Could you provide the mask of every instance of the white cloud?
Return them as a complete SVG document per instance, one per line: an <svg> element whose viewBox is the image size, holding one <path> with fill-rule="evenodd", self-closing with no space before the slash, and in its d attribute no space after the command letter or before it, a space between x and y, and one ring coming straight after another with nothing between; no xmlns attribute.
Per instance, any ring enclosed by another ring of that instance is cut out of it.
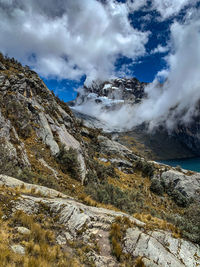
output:
<svg viewBox="0 0 200 267"><path fill-rule="evenodd" d="M166 19L172 16L174 16L178 14L183 8L189 5L193 5L197 3L199 1L197 0L152 0L152 8L158 11L161 15L162 19Z"/></svg>
<svg viewBox="0 0 200 267"><path fill-rule="evenodd" d="M159 44L159 45L149 53L153 54L160 53L164 53L169 51L169 47L167 46L163 46Z"/></svg>
<svg viewBox="0 0 200 267"><path fill-rule="evenodd" d="M147 4L147 0L127 0L127 3L128 7L132 13L133 12L136 11L140 9L146 5Z"/></svg>
<svg viewBox="0 0 200 267"><path fill-rule="evenodd" d="M104 4L96 0L78 0L68 1L60 0L56 1L50 0L26 0L12 1L0 0L0 34L1 38L0 43L0 48L3 52L16 57L24 63L30 65L43 76L47 77L52 75L60 78L79 79L83 74L87 74L87 81L98 78L104 79L114 75L114 64L118 56L121 55L134 59L145 54L145 45L148 40L148 33L138 31L132 27L128 18L130 10L127 4L119 3L113 0L108 1ZM30 60L32 54L34 54L35 62Z"/></svg>
<svg viewBox="0 0 200 267"><path fill-rule="evenodd" d="M199 73L200 67L200 20L199 16L184 24L174 22L171 27L171 40L172 52L168 55L167 60L169 68L168 70L164 70L158 73L157 77L153 83L146 87L146 92L149 98L133 110L134 114L132 121L132 126L145 121L149 122L151 128L160 124L166 124L169 129L181 121L181 122L188 123L196 112L196 105L200 98L200 77ZM161 86L157 81L159 75L167 79L165 83Z"/></svg>

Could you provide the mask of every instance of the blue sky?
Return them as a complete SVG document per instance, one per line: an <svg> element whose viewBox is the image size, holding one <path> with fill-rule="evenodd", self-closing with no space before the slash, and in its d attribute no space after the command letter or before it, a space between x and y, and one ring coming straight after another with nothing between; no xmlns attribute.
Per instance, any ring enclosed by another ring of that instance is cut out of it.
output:
<svg viewBox="0 0 200 267"><path fill-rule="evenodd" d="M3 53L15 58L28 65L39 73L48 87L64 101L70 101L76 97L76 89L83 86L84 82L89 85L93 79L105 80L114 77L135 77L144 82L152 82L160 71L168 69L169 65L167 57L173 53L172 27L176 22L183 26L195 17L199 9L199 1L195 0L101 0L74 0L70 1L60 0L56 1L50 0L41 1L37 0L20 1L8 0L0 0L0 14L1 18L0 27L0 49Z"/></svg>
<svg viewBox="0 0 200 267"><path fill-rule="evenodd" d="M182 21L188 10L187 8L183 8L179 13L174 16L170 17L165 20L159 20L159 14L156 10L151 11L148 9L139 10L129 15L129 19L132 26L136 29L143 31L151 31L147 44L145 46L146 50L146 54L144 56L138 57L136 61L134 61L129 58L121 56L118 57L115 63L116 71L120 70L120 68L124 65L130 64L129 68L128 66L127 76L134 77L138 78L140 81L149 83L153 81L157 73L163 69L167 68L167 63L165 57L168 53L168 51L160 53L150 53L160 45L166 47L170 38L170 26L174 20ZM69 80L43 79L49 88L52 88L59 97L65 101L70 101L76 97L76 89L83 86L86 77L84 74L78 83L78 81ZM117 2L127 2L122 0ZM122 77L126 77L126 75L122 75Z"/></svg>

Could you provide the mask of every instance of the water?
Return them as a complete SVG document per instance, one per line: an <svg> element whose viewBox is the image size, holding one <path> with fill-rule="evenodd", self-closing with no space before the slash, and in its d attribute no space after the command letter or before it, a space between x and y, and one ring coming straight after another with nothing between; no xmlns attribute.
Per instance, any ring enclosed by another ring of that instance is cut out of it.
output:
<svg viewBox="0 0 200 267"><path fill-rule="evenodd" d="M184 169L190 170L193 171L200 172L200 157L195 157L197 158L181 159L169 160L159 161L162 163L169 165L173 167L180 166Z"/></svg>

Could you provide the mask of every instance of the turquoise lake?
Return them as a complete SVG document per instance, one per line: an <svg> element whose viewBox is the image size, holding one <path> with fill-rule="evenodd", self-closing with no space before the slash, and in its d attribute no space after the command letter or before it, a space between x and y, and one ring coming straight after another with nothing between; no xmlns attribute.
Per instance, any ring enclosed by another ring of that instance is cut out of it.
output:
<svg viewBox="0 0 200 267"><path fill-rule="evenodd" d="M184 169L190 170L193 171L200 172L200 157L196 157L196 158L183 159L169 160L159 161L162 163L169 165L173 167L176 167L178 165L182 167Z"/></svg>

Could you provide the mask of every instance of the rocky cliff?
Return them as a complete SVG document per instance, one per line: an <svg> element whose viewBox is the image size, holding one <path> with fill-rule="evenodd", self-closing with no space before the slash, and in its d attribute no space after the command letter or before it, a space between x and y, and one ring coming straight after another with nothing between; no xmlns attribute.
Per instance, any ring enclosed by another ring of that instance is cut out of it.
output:
<svg viewBox="0 0 200 267"><path fill-rule="evenodd" d="M2 266L199 266L199 219L200 214L199 205L200 175L182 170L176 170L167 166L147 161L127 147L113 140L112 135L103 133L100 129L95 129L85 126L81 120L77 119L67 105L56 97L46 86L36 73L13 59L5 58L0 54L0 217L1 223L0 230L0 261ZM137 97L132 100L137 102L144 93L141 86ZM132 80L126 84L129 90L128 83L138 84L137 80Z"/></svg>

